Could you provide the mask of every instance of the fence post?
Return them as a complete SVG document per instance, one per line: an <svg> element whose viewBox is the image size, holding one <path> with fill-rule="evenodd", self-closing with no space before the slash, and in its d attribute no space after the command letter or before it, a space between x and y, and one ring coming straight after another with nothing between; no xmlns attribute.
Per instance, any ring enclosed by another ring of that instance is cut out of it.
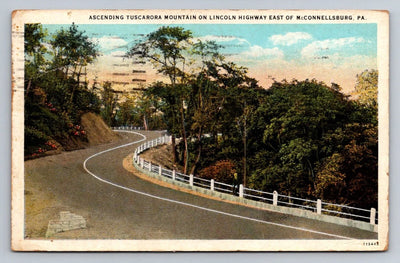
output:
<svg viewBox="0 0 400 263"><path fill-rule="evenodd" d="M172 174L172 179L175 180L176 178L176 173L175 169L173 169Z"/></svg>
<svg viewBox="0 0 400 263"><path fill-rule="evenodd" d="M214 191L215 186L214 185L215 182L214 179L211 179L210 186L210 190L213 191Z"/></svg>
<svg viewBox="0 0 400 263"><path fill-rule="evenodd" d="M143 170L144 166L144 159L141 159L141 167Z"/></svg>
<svg viewBox="0 0 400 263"><path fill-rule="evenodd" d="M322 210L322 204L321 199L318 199L317 202L317 214L321 214Z"/></svg>
<svg viewBox="0 0 400 263"><path fill-rule="evenodd" d="M277 191L273 191L273 205L276 206L278 205L278 195Z"/></svg>
<svg viewBox="0 0 400 263"><path fill-rule="evenodd" d="M189 182L190 186L193 186L194 178L193 174L190 174Z"/></svg>
<svg viewBox="0 0 400 263"><path fill-rule="evenodd" d="M240 184L239 187L239 197L242 197L243 199L244 193L244 189L243 184Z"/></svg>
<svg viewBox="0 0 400 263"><path fill-rule="evenodd" d="M152 164L150 160L149 165L148 169L150 173L152 170Z"/></svg>
<svg viewBox="0 0 400 263"><path fill-rule="evenodd" d="M370 224L371 224L375 225L376 214L376 210L375 208L371 208L370 220Z"/></svg>
<svg viewBox="0 0 400 263"><path fill-rule="evenodd" d="M136 161L139 166L140 163L140 156L137 156L137 157Z"/></svg>
<svg viewBox="0 0 400 263"><path fill-rule="evenodd" d="M162 176L162 167L163 166L159 165L159 175Z"/></svg>

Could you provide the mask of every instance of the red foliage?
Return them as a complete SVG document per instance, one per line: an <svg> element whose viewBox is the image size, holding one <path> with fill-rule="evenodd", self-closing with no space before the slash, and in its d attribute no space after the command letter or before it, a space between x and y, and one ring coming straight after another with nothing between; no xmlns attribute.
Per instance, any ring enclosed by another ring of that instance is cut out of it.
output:
<svg viewBox="0 0 400 263"><path fill-rule="evenodd" d="M85 136L86 134L86 133L82 128L80 125L75 125L75 126L71 123L69 123L68 126L70 128L69 132L71 132L69 133L75 136Z"/></svg>
<svg viewBox="0 0 400 263"><path fill-rule="evenodd" d="M219 182L230 183L232 183L234 174L236 173L235 165L232 161L228 160L220 160L222 161L218 161L213 165L209 166L199 171L199 176L203 178L212 179L213 179Z"/></svg>

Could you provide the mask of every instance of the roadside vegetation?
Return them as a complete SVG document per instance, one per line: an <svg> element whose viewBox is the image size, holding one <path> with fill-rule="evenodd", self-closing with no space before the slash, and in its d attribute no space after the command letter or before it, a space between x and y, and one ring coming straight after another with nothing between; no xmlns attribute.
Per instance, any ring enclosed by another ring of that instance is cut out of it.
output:
<svg viewBox="0 0 400 263"><path fill-rule="evenodd" d="M86 66L94 61L98 53L95 45L90 42L87 36L78 30L77 26L73 24L69 28L60 30L56 35L50 37L40 24L26 24L25 29L25 137L25 158L31 158L41 156L48 151L59 149L72 150L82 147L82 143L86 141L86 132L80 124L80 117L87 112L100 112L100 102L97 96L89 89L86 77Z"/></svg>
<svg viewBox="0 0 400 263"><path fill-rule="evenodd" d="M182 166L185 173L190 173L232 184L236 172L240 182L249 187L270 192L275 190L285 195L322 200L368 208L377 206L377 169L378 165L377 116L377 89L378 71L366 70L358 75L353 97L343 94L340 86L334 83L328 84L314 80L297 80L276 82L270 87L260 87L255 79L248 76L246 68L226 60L220 51L223 47L213 42L203 42L193 37L192 32L180 27L162 27L144 38L128 50L128 55L135 61L150 63L170 81L152 83L146 90L143 100L148 102L163 119L172 137L172 157L174 162Z"/></svg>

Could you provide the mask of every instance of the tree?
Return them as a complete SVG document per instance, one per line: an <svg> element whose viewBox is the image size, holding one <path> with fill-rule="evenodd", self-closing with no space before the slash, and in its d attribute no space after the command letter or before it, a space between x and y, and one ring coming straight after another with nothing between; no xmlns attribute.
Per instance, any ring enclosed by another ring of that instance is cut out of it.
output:
<svg viewBox="0 0 400 263"><path fill-rule="evenodd" d="M257 145L251 160L254 169L250 179L252 185L270 191L277 190L287 194L305 197L313 196L316 167L326 156L323 148L327 146L322 142L322 138L333 131L338 127L343 127L350 112L350 103L347 97L340 92L336 85L330 87L314 80L307 81L275 82L269 90L269 95L264 104L255 111L249 133L263 144Z"/></svg>
<svg viewBox="0 0 400 263"><path fill-rule="evenodd" d="M140 126L139 122L137 118L138 113L136 107L136 97L131 95L126 95L121 99L122 101L118 103L118 110L116 114L116 119L117 125L131 125Z"/></svg>
<svg viewBox="0 0 400 263"><path fill-rule="evenodd" d="M211 131L216 127L216 117L223 107L217 102L220 98L219 85L212 76L215 69L223 62L224 58L219 51L221 46L212 41L204 42L200 40L193 44L191 52L193 55L192 60L197 61L197 65L193 71L192 76L189 82L191 96L189 97L188 108L191 112L187 113L191 116L190 132L195 136L197 147L197 154L191 166L190 174L195 174L197 168L201 159L203 148L203 139L204 132Z"/></svg>
<svg viewBox="0 0 400 263"><path fill-rule="evenodd" d="M358 101L362 104L370 107L377 108L378 81L378 71L373 69L371 70L366 70L356 76L357 80L356 81L355 90L353 94L354 95L355 95Z"/></svg>
<svg viewBox="0 0 400 263"><path fill-rule="evenodd" d="M33 157L42 154L46 149L46 143L49 142L56 133L61 124L56 113L52 110L54 105L48 104L48 98L45 90L39 86L43 80L43 73L48 65L45 57L47 50L44 44L47 33L40 24L26 24L24 34L25 67L24 76L25 80L24 87L25 85L24 116L25 122L24 124L25 128L24 132L25 136L25 156Z"/></svg>
<svg viewBox="0 0 400 263"><path fill-rule="evenodd" d="M113 126L115 121L116 109L118 100L118 96L116 92L112 88L112 86L110 82L105 82L102 87L102 90L100 91L101 101L102 102L101 115L104 120L108 126Z"/></svg>
<svg viewBox="0 0 400 263"><path fill-rule="evenodd" d="M87 74L82 71L86 66L94 61L98 54L95 44L89 40L89 37L85 35L83 31L79 31L77 26L73 23L67 30L61 29L54 37L50 43L52 47L53 54L52 68L55 70L62 71L65 79L70 77L77 81L74 83L69 83L72 88L70 92L70 97L67 102L71 104L73 101L76 89L80 86L81 82L80 78L82 74ZM84 85L86 89L88 87Z"/></svg>
<svg viewBox="0 0 400 263"><path fill-rule="evenodd" d="M44 40L47 35L47 33L40 24L26 24L24 32L24 40L25 62L25 69L24 71L26 84L25 97L29 93L32 86L32 82L38 80L42 73L46 68L47 64L45 58L45 54L47 53L47 49L43 43Z"/></svg>
<svg viewBox="0 0 400 263"><path fill-rule="evenodd" d="M178 99L177 104L179 111L179 122L182 138L185 146L184 157L184 173L186 173L188 159L188 145L185 121L185 99L187 98L186 85L186 75L185 68L189 62L185 59L186 52L189 46L192 36L192 32L181 27L171 27L165 26L151 33L129 50L128 56L151 62L158 71L160 73L168 77L170 81L170 92ZM176 151L174 142L176 134L173 134L173 150Z"/></svg>
<svg viewBox="0 0 400 263"><path fill-rule="evenodd" d="M98 112L99 108L98 98L93 92L87 89L87 82L80 83L79 77L83 67L92 62L95 57L96 51L95 47L84 34L84 32L79 31L75 25L71 26L68 32L74 32L67 37L60 37L68 35L66 30L62 29L50 37L40 24L25 24L25 31L25 156L40 156L48 149L60 144L66 149L73 149L79 146L78 140L85 141L84 131L70 127L79 127L80 117L85 112ZM64 67L70 67L74 64L77 69L73 75L68 74ZM70 61L67 63L60 63L63 61Z"/></svg>
<svg viewBox="0 0 400 263"><path fill-rule="evenodd" d="M323 161L317 171L316 194L320 197L329 200L354 205L368 209L371 207L377 207L378 155L378 138L377 134L378 130L377 109L377 90L378 72L374 70L366 70L356 76L357 80L356 87L356 100L351 101L351 111L348 116L348 122L344 127L338 128L333 132L325 136L323 140L326 145L331 145L327 148L327 154L332 154L330 157Z"/></svg>
<svg viewBox="0 0 400 263"><path fill-rule="evenodd" d="M179 123L179 106L178 99L175 95L175 93L170 86L170 84L166 84L162 82L155 82L149 86L145 92L146 95L150 96L154 96L154 99L159 101L156 105L156 109L163 113L162 117L167 127L167 129L172 135L172 152L173 162L175 165L178 161L177 151L175 141L175 136L180 133L181 129Z"/></svg>
<svg viewBox="0 0 400 263"><path fill-rule="evenodd" d="M330 152L333 154L321 162L316 172L316 195L324 200L358 206L368 209L372 207L377 207L378 155L377 126L365 123L348 123L343 129L339 128L332 133L324 138L324 143L331 146Z"/></svg>
<svg viewBox="0 0 400 263"><path fill-rule="evenodd" d="M247 76L247 69L239 66L231 62L226 62L224 57L220 55L218 49L212 41L201 45L201 50L196 52L200 57L198 64L200 69L199 73L194 74L191 84L191 98L188 108L192 111L189 113L192 121L191 129L194 136L190 139L197 145L197 156L192 163L191 173L194 173L198 166L207 165L213 161L206 161L201 165L200 159L202 152L209 152L212 147L212 152L218 149L218 154L211 157L215 160L229 159L235 162L239 161L238 154L244 156L241 160L242 164L237 166L242 168L244 181L246 181L246 143L246 116L250 114L252 108L257 106L258 100L256 95L260 88L255 80ZM203 143L203 134L210 134L213 142L208 139L206 146ZM243 143L241 145L237 144L239 135L242 139ZM204 155L206 160L212 156Z"/></svg>
<svg viewBox="0 0 400 263"><path fill-rule="evenodd" d="M368 106L343 94L339 86L335 84L328 86L323 83L313 80L297 81L288 82L275 82L267 92L263 102L255 110L249 121L249 145L251 154L248 159L252 168L249 182L251 187L271 191L276 190L284 194L307 198L318 198L335 203L347 204L368 209L377 206L377 117L372 105Z"/></svg>

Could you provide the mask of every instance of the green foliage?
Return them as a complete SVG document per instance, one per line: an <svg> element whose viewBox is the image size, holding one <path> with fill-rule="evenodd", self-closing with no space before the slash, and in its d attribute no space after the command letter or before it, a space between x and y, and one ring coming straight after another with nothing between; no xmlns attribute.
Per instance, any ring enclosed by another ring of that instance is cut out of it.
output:
<svg viewBox="0 0 400 263"><path fill-rule="evenodd" d="M254 149L249 157L249 163L252 172L248 183L253 187L270 191L276 190L284 194L308 198L321 198L327 201L350 204L365 207L376 207L377 195L377 151L376 116L372 110L356 101L352 101L340 92L340 88L336 85L328 86L314 80L309 80L278 83L273 83L265 102L254 113L249 134L252 138L250 148Z"/></svg>
<svg viewBox="0 0 400 263"><path fill-rule="evenodd" d="M378 141L377 96L378 74L377 70L367 70L358 75L353 99L343 94L336 83L329 86L315 80L275 82L268 90L259 87L256 80L248 76L247 69L226 60L219 50L223 47L211 41L203 42L193 37L193 33L181 27L164 26L145 36L128 51L129 56L142 62L150 62L157 71L168 78L170 82L157 82L150 84L140 97L126 97L123 101L109 82L105 82L99 90L100 99L86 84L86 66L97 58L97 48L75 24L50 36L37 24L26 24L25 32L25 156L34 157L75 140L85 141L85 132L79 124L81 115L86 112L99 112L108 125L128 125L143 126L147 129L166 129L175 137L180 139L173 144L175 161L184 166L184 171L231 184L233 174L237 173L239 182L250 187L271 192L275 190L283 194L353 205L366 208L377 207L377 163Z"/></svg>
<svg viewBox="0 0 400 263"><path fill-rule="evenodd" d="M376 200L376 185L371 178L376 178L376 153L377 138L373 131L377 126L376 109L364 101L365 96L360 95L358 101L354 101L342 93L340 87L335 84L328 86L315 80L275 82L268 90L261 89L255 80L247 76L247 69L228 61L218 52L221 47L212 42L204 42L193 39L191 32L179 27L163 27L149 35L131 49L129 55L152 62L159 72L169 77L170 83L153 83L146 92L147 96L154 98L154 106L162 115L169 131L182 139L176 149L178 161L185 166L191 167L191 173L214 174L219 162L229 161L238 173L241 182L255 188L303 197L315 198L324 197L328 200L345 203L357 202L361 206L373 205ZM366 86L366 79L374 85L375 71L359 75L358 86ZM361 194L356 182L369 189L370 199ZM341 198L334 198L334 192L341 192ZM371 184L363 180L368 177ZM367 161L370 165L362 164Z"/></svg>
<svg viewBox="0 0 400 263"><path fill-rule="evenodd" d="M114 126L115 122L116 110L118 98L116 91L112 89L111 84L110 82L105 82L102 87L102 89L100 92L102 107L100 113L103 119L108 126Z"/></svg>
<svg viewBox="0 0 400 263"><path fill-rule="evenodd" d="M97 56L97 50L94 43L89 40L88 36L84 35L84 32L78 30L78 28L74 23L67 29L61 29L57 34L53 36L53 40L49 41L52 47L52 52L53 58L52 63L53 68L61 69L65 70L66 75L68 75L68 69L73 66L73 76L80 73L76 70L80 71L82 66L86 66L94 61Z"/></svg>
<svg viewBox="0 0 400 263"><path fill-rule="evenodd" d="M260 190L275 191L289 195L308 198L323 198L328 201L352 204L363 207L376 206L377 194L377 118L376 97L377 71L367 71L357 76L358 80L356 89L358 100L353 100L341 92L341 88L336 83L329 86L315 80L275 82L268 90L259 87L256 80L247 75L247 69L226 60L219 51L222 47L213 42L203 42L194 38L191 32L179 27L161 27L141 40L129 50L128 55L138 60L151 62L156 70L169 78L169 82L157 82L150 85L145 93L144 99L135 113L141 116L161 116L172 136L181 138L176 146L173 139L174 154L176 161L184 166L184 172L195 174L228 182L230 180L218 174L220 170L238 172L238 179L241 183Z"/></svg>
<svg viewBox="0 0 400 263"><path fill-rule="evenodd" d="M49 37L40 24L25 24L25 31L25 156L28 158L40 156L47 151L61 146L68 150L74 148L73 143L69 138L77 138L85 141L85 131L79 129L74 131L70 128L80 124L80 116L86 112L99 112L100 107L98 98L92 91L87 88L87 82L80 79L84 68L95 59L97 55L95 47L84 34L73 23L67 30L63 29Z"/></svg>
<svg viewBox="0 0 400 263"><path fill-rule="evenodd" d="M378 71L376 70L366 70L356 76L357 80L356 82L354 95L358 97L358 100L361 104L376 108L377 106L378 83Z"/></svg>
<svg viewBox="0 0 400 263"><path fill-rule="evenodd" d="M153 32L148 35L138 43L133 46L129 51L128 56L141 60L151 62L158 71L169 78L170 82L167 94L172 94L177 99L177 103L173 104L173 109L166 110L169 113L178 109L178 115L174 115L174 120L169 122L169 126L174 125L171 131L175 137L178 129L183 141L185 149L184 154L184 173L186 173L188 164L188 145L187 128L185 124L185 103L188 93L188 87L186 83L187 72L185 70L189 62L185 57L188 53L188 49L190 45L192 34L190 30L185 30L181 27L172 27L164 26ZM174 146L174 157L176 154L176 150ZM155 94L158 96L161 94Z"/></svg>

